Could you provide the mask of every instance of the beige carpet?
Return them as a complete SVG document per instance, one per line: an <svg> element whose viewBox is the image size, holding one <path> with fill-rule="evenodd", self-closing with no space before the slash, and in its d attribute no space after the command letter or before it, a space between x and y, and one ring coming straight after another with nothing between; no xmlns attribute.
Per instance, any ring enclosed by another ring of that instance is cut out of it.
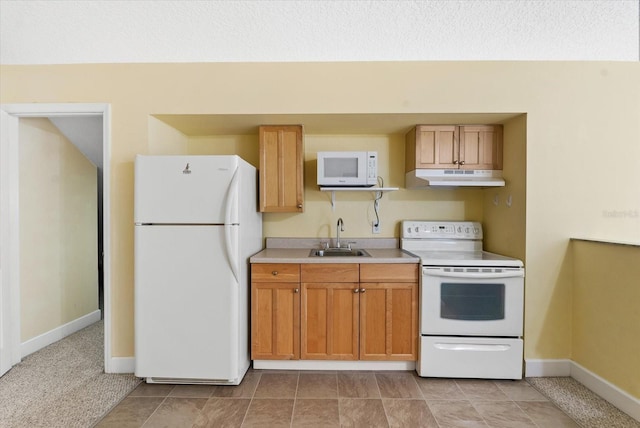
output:
<svg viewBox="0 0 640 428"><path fill-rule="evenodd" d="M105 414L139 384L140 380L131 375L105 374L103 364L103 323L100 321L68 337L26 357L0 379L0 427L7 428L37 427L84 428L91 427Z"/></svg>
<svg viewBox="0 0 640 428"><path fill-rule="evenodd" d="M640 428L640 423L591 391L574 379L569 377L541 377L525 379L538 390L575 421L583 428Z"/></svg>

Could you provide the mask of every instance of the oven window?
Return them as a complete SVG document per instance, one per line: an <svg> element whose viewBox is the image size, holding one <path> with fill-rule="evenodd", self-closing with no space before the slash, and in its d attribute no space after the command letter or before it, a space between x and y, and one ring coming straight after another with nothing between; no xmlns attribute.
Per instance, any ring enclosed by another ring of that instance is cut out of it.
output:
<svg viewBox="0 0 640 428"><path fill-rule="evenodd" d="M441 318L461 320L500 320L505 318L505 285L497 283L496 284L488 283L476 284L460 283L449 283L443 282L440 287L441 295Z"/></svg>

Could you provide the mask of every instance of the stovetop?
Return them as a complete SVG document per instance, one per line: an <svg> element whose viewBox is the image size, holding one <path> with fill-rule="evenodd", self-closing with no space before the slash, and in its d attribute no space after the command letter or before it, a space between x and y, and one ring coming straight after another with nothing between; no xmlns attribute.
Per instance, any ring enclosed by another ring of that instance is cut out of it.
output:
<svg viewBox="0 0 640 428"><path fill-rule="evenodd" d="M520 260L485 251L431 251L407 250L421 259L422 266L481 266L504 267L522 267L523 263Z"/></svg>
<svg viewBox="0 0 640 428"><path fill-rule="evenodd" d="M483 233L481 224L477 222L455 221L402 221L401 248L419 257L424 266L475 266L512 267L523 267L522 261L509 257L489 252L483 250L482 241Z"/></svg>

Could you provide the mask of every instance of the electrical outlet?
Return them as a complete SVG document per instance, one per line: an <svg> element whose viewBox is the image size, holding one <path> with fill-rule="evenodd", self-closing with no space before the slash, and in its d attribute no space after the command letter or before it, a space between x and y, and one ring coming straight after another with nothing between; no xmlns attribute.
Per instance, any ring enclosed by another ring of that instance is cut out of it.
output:
<svg viewBox="0 0 640 428"><path fill-rule="evenodd" d="M379 221L377 225L374 222L372 225L372 233L375 234L379 234L380 232L380 228L381 226Z"/></svg>

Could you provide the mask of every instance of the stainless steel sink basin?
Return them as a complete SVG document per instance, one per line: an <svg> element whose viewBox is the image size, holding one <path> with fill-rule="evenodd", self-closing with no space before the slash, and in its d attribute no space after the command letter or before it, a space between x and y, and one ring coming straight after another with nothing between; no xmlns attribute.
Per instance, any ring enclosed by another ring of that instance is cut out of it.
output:
<svg viewBox="0 0 640 428"><path fill-rule="evenodd" d="M309 257L370 257L369 253L362 249L336 248L331 248L327 249L314 249L310 251Z"/></svg>

